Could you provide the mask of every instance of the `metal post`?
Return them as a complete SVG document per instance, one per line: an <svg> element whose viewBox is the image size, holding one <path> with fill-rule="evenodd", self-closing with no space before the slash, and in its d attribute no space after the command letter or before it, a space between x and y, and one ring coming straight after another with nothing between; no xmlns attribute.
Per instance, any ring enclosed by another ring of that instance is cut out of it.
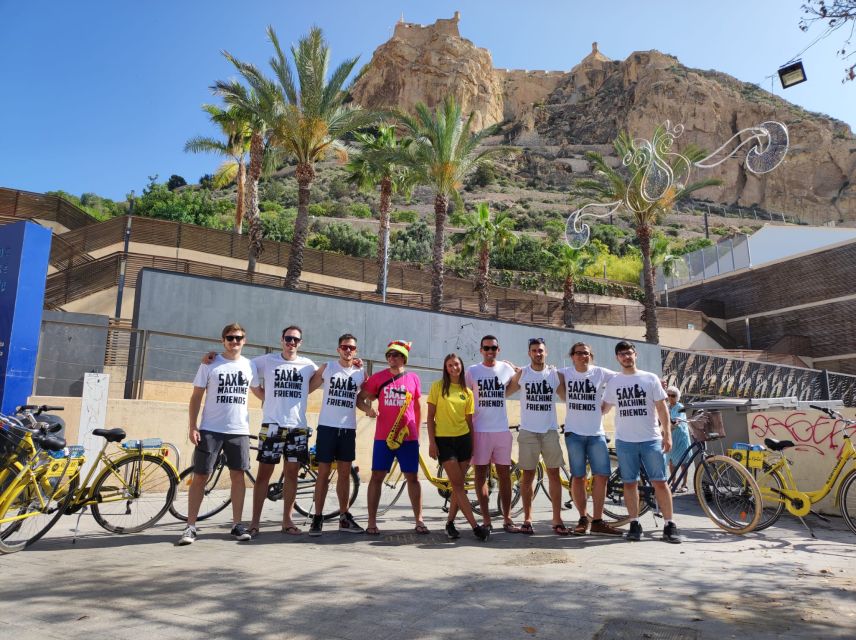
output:
<svg viewBox="0 0 856 640"><path fill-rule="evenodd" d="M831 392L829 376L829 372L826 368L821 371L820 384L821 400L831 400Z"/></svg>
<svg viewBox="0 0 856 640"><path fill-rule="evenodd" d="M148 346L149 332L148 330L142 330L142 345L138 375L137 393L135 399L142 399L144 388L145 365Z"/></svg>
<svg viewBox="0 0 856 640"><path fill-rule="evenodd" d="M706 239L709 239L709 225L708 218L710 210L709 204L708 206L707 204L706 209L706 210L704 214L704 221L705 235Z"/></svg>

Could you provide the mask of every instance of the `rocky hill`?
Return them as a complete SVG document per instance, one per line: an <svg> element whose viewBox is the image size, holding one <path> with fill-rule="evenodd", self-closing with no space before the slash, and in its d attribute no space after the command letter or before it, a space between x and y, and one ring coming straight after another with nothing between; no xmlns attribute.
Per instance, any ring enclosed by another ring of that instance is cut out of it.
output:
<svg viewBox="0 0 856 640"><path fill-rule="evenodd" d="M753 85L719 72L689 69L673 57L655 51L635 52L623 61L610 60L593 45L592 52L568 72L494 69L490 52L459 36L459 13L454 16L427 26L398 22L391 39L379 47L352 90L355 101L367 107L395 106L408 110L420 100L433 107L451 92L467 111L474 111L477 128L503 122L509 139L527 150L524 158L527 171L557 186L565 186L589 171L583 155L589 148L609 153L608 145L621 129L640 137L649 137L656 126L668 120L686 127L678 145L694 143L712 151L740 130L771 120L782 121L789 128L791 148L783 165L763 177L749 173L739 161L729 161L704 175L723 178L723 185L699 194L714 202L784 212L809 224L856 224L856 139L847 125L821 114L810 113Z"/></svg>

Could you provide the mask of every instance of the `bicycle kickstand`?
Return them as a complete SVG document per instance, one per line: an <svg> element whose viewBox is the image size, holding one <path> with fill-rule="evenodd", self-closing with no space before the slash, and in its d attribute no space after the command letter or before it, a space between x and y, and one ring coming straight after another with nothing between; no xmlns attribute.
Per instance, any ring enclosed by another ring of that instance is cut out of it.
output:
<svg viewBox="0 0 856 640"><path fill-rule="evenodd" d="M822 521L828 523L830 522L829 518L813 510L809 512L818 518Z"/></svg>
<svg viewBox="0 0 856 640"><path fill-rule="evenodd" d="M812 538L818 539L814 532L812 528L804 518L805 517L798 517L799 519L802 523L808 530Z"/></svg>
<svg viewBox="0 0 856 640"><path fill-rule="evenodd" d="M76 520L75 527L70 530L74 533L73 537L72 544L76 544L77 537L80 530L79 527L80 520L83 515L87 510L89 506L83 506L78 513L77 522Z"/></svg>

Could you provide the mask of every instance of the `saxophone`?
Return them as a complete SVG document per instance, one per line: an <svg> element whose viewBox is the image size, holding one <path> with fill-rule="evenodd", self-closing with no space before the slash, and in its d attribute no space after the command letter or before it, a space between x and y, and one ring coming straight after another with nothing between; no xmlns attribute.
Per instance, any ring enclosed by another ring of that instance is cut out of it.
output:
<svg viewBox="0 0 856 640"><path fill-rule="evenodd" d="M390 450L397 450L405 440L409 434L409 428L404 421L404 417L407 410L413 399L412 394L408 391L403 391L396 389L391 389L391 392L404 396L404 401L401 407L390 431L386 439L386 443Z"/></svg>

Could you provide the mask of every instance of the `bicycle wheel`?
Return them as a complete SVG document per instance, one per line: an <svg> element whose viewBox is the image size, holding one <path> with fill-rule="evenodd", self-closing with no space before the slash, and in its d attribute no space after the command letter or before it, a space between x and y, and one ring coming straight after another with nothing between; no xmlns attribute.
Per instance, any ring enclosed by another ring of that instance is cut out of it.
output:
<svg viewBox="0 0 856 640"><path fill-rule="evenodd" d="M162 457L150 454L134 454L119 459L105 467L96 479L92 495L96 501L92 506L92 514L98 524L106 530L115 533L130 533L142 531L156 523L168 510L174 500L178 479L173 467Z"/></svg>
<svg viewBox="0 0 856 640"><path fill-rule="evenodd" d="M777 521L785 509L785 502L781 497L781 490L785 484L778 470L773 470L771 466L765 462L762 469L753 469L751 472L759 488L763 502L760 519L754 530L759 531L767 528Z"/></svg>
<svg viewBox="0 0 856 640"><path fill-rule="evenodd" d="M219 513L231 504L231 485L228 474L223 478L224 466L218 465L210 475L204 487L202 500L197 517L197 521L202 521ZM179 476L179 487L184 487L186 491L177 491L174 499L169 508L169 512L176 518L182 521L187 521L188 491L194 475L192 467L184 470ZM252 477L248 472L244 472L245 484L248 479L252 487Z"/></svg>
<svg viewBox="0 0 856 640"><path fill-rule="evenodd" d="M694 488L700 504L706 515L721 529L734 534L744 534L750 532L756 527L761 516L762 499L760 490L748 470L736 461L726 456L710 456L697 467L694 480Z"/></svg>
<svg viewBox="0 0 856 640"><path fill-rule="evenodd" d="M622 526L631 520L626 504L624 485L618 465L617 456L610 454L610 460L612 471L607 482L603 513L613 526ZM638 482L639 502L639 517L650 511L651 506L648 498L653 499L654 491L646 474L642 473Z"/></svg>
<svg viewBox="0 0 856 640"><path fill-rule="evenodd" d="M378 510L378 515L383 515L398 502L407 485L406 479L396 460L390 470L384 478L381 487L381 491Z"/></svg>
<svg viewBox="0 0 856 640"><path fill-rule="evenodd" d="M856 470L853 470L842 480L838 496L841 513L845 521L853 532L856 533Z"/></svg>
<svg viewBox="0 0 856 640"><path fill-rule="evenodd" d="M80 479L75 476L67 486L55 495L45 495L43 489L30 482L19 488L19 492L4 515L0 515L0 553L13 553L33 544L43 536L62 516L73 499ZM3 522L6 518L20 517L20 519Z"/></svg>
<svg viewBox="0 0 856 640"><path fill-rule="evenodd" d="M307 466L302 468L298 478L298 488L295 503L295 510L303 516L310 517L315 514L314 494L318 475L317 470ZM328 481L328 489L323 508L323 520L330 520L339 516L340 512L336 486L339 477L337 467L333 464ZM360 479L356 469L352 466L350 472L350 492L348 506L352 505L356 499L359 491Z"/></svg>

